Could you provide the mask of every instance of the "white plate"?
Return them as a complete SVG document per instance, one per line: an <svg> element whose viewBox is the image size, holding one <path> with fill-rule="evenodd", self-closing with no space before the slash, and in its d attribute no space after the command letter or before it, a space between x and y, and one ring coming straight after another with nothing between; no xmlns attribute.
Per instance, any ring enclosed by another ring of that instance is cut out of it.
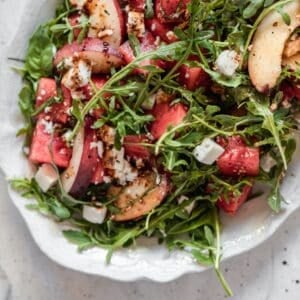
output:
<svg viewBox="0 0 300 300"><path fill-rule="evenodd" d="M91 274L104 276L110 278L123 281L131 281L144 278L159 282L171 281L187 273L204 271L206 268L197 264L188 253L180 251L168 252L163 246L159 246L152 240L142 240L138 248L122 250L115 253L110 265L105 265L105 251L101 249L92 249L82 253L78 253L75 246L67 242L61 234L62 226L45 217L25 208L26 201L17 193L9 188L9 195L25 220L34 239L44 253L56 262L68 268ZM22 120L17 106L18 92L21 86L20 77L9 68L15 64L5 58L10 57L23 58L28 39L36 26L50 17L56 4L54 0L25 1L23 12L13 26L17 26L16 34L6 54L1 56L1 101L0 105L1 117L0 138L1 142L0 149L0 165L7 178L19 177L28 174L30 170L29 166L21 152L22 140L15 137L16 130L22 126ZM300 174L300 161L293 161L282 188L282 192L289 203L280 214L274 215L269 209L263 196L247 203L234 218L222 216L223 230L222 234L224 259L240 254L254 247L271 236L274 232L300 204L299 198L300 190L299 182ZM295 156L300 157L299 148Z"/></svg>

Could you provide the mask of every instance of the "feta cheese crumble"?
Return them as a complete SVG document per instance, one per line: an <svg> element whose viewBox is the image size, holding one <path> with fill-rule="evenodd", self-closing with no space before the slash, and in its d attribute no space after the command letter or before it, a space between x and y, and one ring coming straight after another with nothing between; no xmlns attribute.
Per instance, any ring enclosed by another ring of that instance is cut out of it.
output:
<svg viewBox="0 0 300 300"><path fill-rule="evenodd" d="M91 223L96 224L102 224L105 220L107 213L107 208L105 207L96 207L84 205L83 208L83 218Z"/></svg>
<svg viewBox="0 0 300 300"><path fill-rule="evenodd" d="M184 209L188 214L192 214L191 213L194 208L196 203L194 202L196 201L192 201L189 205L185 206ZM181 204L186 201L190 199L186 196L183 195L179 197L177 201L179 205L180 204Z"/></svg>
<svg viewBox="0 0 300 300"><path fill-rule="evenodd" d="M136 171L124 157L125 155L124 147L120 151L113 148L111 149L106 151L104 159L105 167L109 169L113 172L113 178L117 180L119 180L118 181L120 185L125 185L127 181L128 182L132 182L133 181L137 178L138 174L137 169Z"/></svg>
<svg viewBox="0 0 300 300"><path fill-rule="evenodd" d="M260 160L260 165L263 170L268 173L272 168L273 167L277 164L276 160L268 153L264 155L263 155Z"/></svg>
<svg viewBox="0 0 300 300"><path fill-rule="evenodd" d="M65 74L62 80L63 85L68 88L71 92L73 98L78 98L82 96L83 95L78 95L78 89L85 86L89 83L91 76L91 65L87 62L84 60L78 60L74 59L73 64L73 65Z"/></svg>
<svg viewBox="0 0 300 300"><path fill-rule="evenodd" d="M156 95L154 95L156 94L152 95L146 98L144 102L143 102L141 106L142 106L143 109L150 110L154 107L156 100Z"/></svg>
<svg viewBox="0 0 300 300"><path fill-rule="evenodd" d="M240 63L240 57L236 51L232 50L223 50L225 51L221 52L217 59L215 63L216 70L221 74L230 77L232 77L235 73Z"/></svg>
<svg viewBox="0 0 300 300"><path fill-rule="evenodd" d="M197 160L202 163L207 165L211 165L224 153L225 149L221 147L221 146L211 139L207 138L205 138L201 144L197 146L196 147L193 152L194 155Z"/></svg>
<svg viewBox="0 0 300 300"><path fill-rule="evenodd" d="M52 134L54 131L54 125L52 121L48 121L44 119L42 119L41 122L44 126L44 132L48 134Z"/></svg>
<svg viewBox="0 0 300 300"><path fill-rule="evenodd" d="M36 174L35 175L35 179L39 186L42 190L43 192L47 192L58 180L59 176L53 167L49 164L43 164L38 170Z"/></svg>

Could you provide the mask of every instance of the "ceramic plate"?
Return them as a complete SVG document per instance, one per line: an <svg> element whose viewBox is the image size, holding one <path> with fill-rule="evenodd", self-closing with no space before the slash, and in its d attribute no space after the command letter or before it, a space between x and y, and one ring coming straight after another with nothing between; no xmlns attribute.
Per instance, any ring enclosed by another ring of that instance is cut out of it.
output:
<svg viewBox="0 0 300 300"><path fill-rule="evenodd" d="M24 219L35 241L44 253L56 262L68 268L90 274L99 275L122 281L131 281L144 278L159 282L171 281L187 273L204 271L206 268L197 264L188 253L177 251L169 253L165 247L157 245L156 241L150 240L141 240L138 247L119 251L114 254L110 265L105 264L105 251L101 249L92 249L82 253L78 253L75 246L65 240L61 232L64 225L56 223L46 217L26 209L24 205L28 202L18 194L9 188L10 197ZM24 1L22 14L12 25L17 27L10 46L1 58L1 94L0 163L2 170L7 178L21 177L30 173L30 167L21 152L22 140L15 137L17 128L22 127L22 120L17 106L18 92L21 86L21 78L10 68L16 64L6 58L8 57L23 58L29 37L37 25L50 18L56 6L56 0L36 0L37 1ZM282 192L288 202L280 214L274 215L269 209L263 196L246 203L234 218L222 216L223 231L222 235L224 259L240 254L254 247L271 236L274 232L300 204L299 198L300 190L299 180L300 176L300 159L292 163L282 187ZM299 147L295 157L300 157Z"/></svg>

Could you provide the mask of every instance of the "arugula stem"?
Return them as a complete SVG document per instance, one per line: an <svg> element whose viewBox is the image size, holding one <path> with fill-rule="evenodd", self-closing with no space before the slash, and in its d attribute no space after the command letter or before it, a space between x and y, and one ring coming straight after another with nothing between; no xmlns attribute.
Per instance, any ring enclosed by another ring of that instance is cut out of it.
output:
<svg viewBox="0 0 300 300"><path fill-rule="evenodd" d="M209 68L209 65L207 60L203 54L199 46L197 45L196 47L199 58L200 56L200 60L203 64L204 66L205 64L205 67Z"/></svg>
<svg viewBox="0 0 300 300"><path fill-rule="evenodd" d="M63 13L56 18L47 23L49 25L53 24L54 23L58 23L58 22L72 13L77 11L77 9L75 8L68 8L66 12Z"/></svg>
<svg viewBox="0 0 300 300"><path fill-rule="evenodd" d="M191 51L191 49L193 44L192 40L188 45L187 49L182 57L170 71L155 87L149 94L149 96L153 95L154 93L158 91L163 84L168 81L177 70L188 57Z"/></svg>
<svg viewBox="0 0 300 300"><path fill-rule="evenodd" d="M60 103L61 101L61 99L58 99L57 101L56 97L53 97L43 103L33 112L31 116L34 117L38 115L45 110L45 108L50 106L55 103Z"/></svg>
<svg viewBox="0 0 300 300"><path fill-rule="evenodd" d="M232 187L233 186L223 180L212 174L211 177L213 180L215 182L224 186L225 188L226 186L226 189L230 191L234 190L234 188Z"/></svg>
<svg viewBox="0 0 300 300"><path fill-rule="evenodd" d="M199 122L199 123L215 132L219 134L227 136L231 136L234 135L234 132L230 132L219 129L208 124L207 122L195 115L192 116Z"/></svg>
<svg viewBox="0 0 300 300"><path fill-rule="evenodd" d="M213 211L214 225L216 238L215 236L216 244L216 250L214 262L214 268L217 275L223 288L228 296L233 296L233 293L229 285L220 270L221 250L220 228L218 213L216 208L214 206Z"/></svg>
<svg viewBox="0 0 300 300"><path fill-rule="evenodd" d="M194 123L182 123L172 128L168 131L163 134L156 143L154 152L156 156L157 155L159 154L159 150L164 140L169 136L175 132L179 129L187 127L193 124Z"/></svg>
<svg viewBox="0 0 300 300"><path fill-rule="evenodd" d="M144 101L145 96L147 93L147 89L152 78L152 76L150 73L147 78L146 82L143 88L139 94L138 98L134 106L134 108L135 110L139 108Z"/></svg>
<svg viewBox="0 0 300 300"><path fill-rule="evenodd" d="M263 126L264 127L271 133L274 138L276 146L277 146L283 162L285 171L287 168L287 160L285 154L280 137L278 127L277 129L273 114L268 107L256 101L258 100L251 98L250 99L254 106L258 107L259 111L258 113L264 117L264 121ZM269 125L268 126L264 125L264 123Z"/></svg>

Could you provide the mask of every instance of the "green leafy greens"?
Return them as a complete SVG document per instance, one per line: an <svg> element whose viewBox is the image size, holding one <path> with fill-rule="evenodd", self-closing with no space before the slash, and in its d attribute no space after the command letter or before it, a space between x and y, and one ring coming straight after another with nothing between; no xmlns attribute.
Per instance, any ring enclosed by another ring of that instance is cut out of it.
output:
<svg viewBox="0 0 300 300"><path fill-rule="evenodd" d="M278 85L268 96L256 92L250 81L246 66L249 46L259 22L272 10L278 10L288 25L289 19L282 10L283 5L291 1L257 0L238 1L224 0L193 0L188 6L189 22L173 29L179 40L170 44L163 43L154 50L143 52L138 38L132 35L128 37L135 56L133 61L119 70L112 69L109 78L100 89L90 82L93 92L91 100L74 99L66 128L58 127L62 133L71 132L68 138L71 143L92 110L102 109L106 112L94 121L93 128L98 129L108 124L116 129L115 148L121 149L122 139L129 134L149 134L149 126L154 117L142 107L144 103L159 92L171 95L172 103L184 103L189 109L185 118L179 125L169 128L154 144L142 143L156 155L157 164L161 166L169 173L172 190L164 202L142 218L129 222L118 223L109 218L101 225L92 224L82 218L82 205L98 202L107 207L111 216L118 211L113 199L106 196L110 183L91 185L79 200L66 194L60 181L46 193L43 193L34 179L16 179L11 181L12 187L21 192L24 197L36 199L36 203L27 204L29 208L54 217L58 221L67 221L77 228L62 232L68 240L78 246L79 252L96 246L108 249L107 263L115 250L135 244L140 236L156 237L159 243L165 243L170 250L177 248L189 251L200 264L213 266L228 296L233 294L220 271L221 249L220 239L221 227L216 204L222 194L226 199L240 196L244 187L252 184L254 179L260 180L271 187L267 202L275 212L279 212L284 200L280 192L280 184L296 147L293 132L297 128L292 114L299 109L297 102L287 108L280 106L283 96ZM22 73L25 82L19 96L19 106L25 121L25 127L18 132L27 136L25 145L29 145L37 117L45 108L61 101L61 96L52 98L36 109L35 96L39 78L52 77L59 83L62 75L53 68L54 53L67 43L75 42L74 29L81 30L76 42L81 43L89 30L89 20L85 13L81 15L79 24L72 26L68 18L77 10L66 0L58 8L55 18L38 28L30 40ZM240 135L247 145L260 148L261 155L271 155L276 162L269 173L261 170L258 177L227 177L222 175L217 166L200 164L193 155L193 150L206 138L227 138ZM182 65L202 68L210 77L210 88L200 87L193 91L186 89L177 79ZM237 51L242 59L240 66L233 77L226 77L217 72L214 64L220 53L227 48ZM156 65L146 66L140 65L145 59L154 62L163 60L172 66L166 71ZM146 19L154 16L153 1L146 0ZM279 83L300 75L284 69ZM143 71L141 76L136 76L136 68ZM192 204L194 208L190 213L185 209ZM183 196L189 199L180 203L178 199Z"/></svg>

